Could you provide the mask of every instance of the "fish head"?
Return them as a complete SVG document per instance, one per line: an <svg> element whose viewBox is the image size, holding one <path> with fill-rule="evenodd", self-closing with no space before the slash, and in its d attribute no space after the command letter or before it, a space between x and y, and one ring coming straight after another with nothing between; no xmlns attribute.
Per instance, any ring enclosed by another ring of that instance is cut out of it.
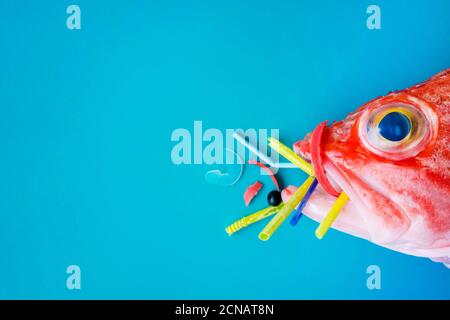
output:
<svg viewBox="0 0 450 320"><path fill-rule="evenodd" d="M327 178L333 188L339 192L343 191L349 196L350 200L333 224L333 228L358 236L392 249L413 255L437 258L450 255L450 154L449 150L450 112L450 68L421 84L377 98L365 104L342 120L325 127L321 136L320 149L321 161ZM318 221L322 220L334 202L336 198L325 191L324 186L319 184L318 190L314 193L304 210L305 214ZM294 144L294 151L305 159L311 161L314 148L312 141L313 133L309 133L304 139Z"/></svg>

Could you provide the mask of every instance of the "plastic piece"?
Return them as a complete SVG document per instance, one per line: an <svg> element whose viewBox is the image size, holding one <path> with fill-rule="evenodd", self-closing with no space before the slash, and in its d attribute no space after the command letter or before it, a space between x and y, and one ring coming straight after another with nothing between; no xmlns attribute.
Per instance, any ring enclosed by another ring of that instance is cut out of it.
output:
<svg viewBox="0 0 450 320"><path fill-rule="evenodd" d="M257 149L255 145L245 139L245 137L241 132L237 131L233 133L233 137L236 141L244 146L249 149L249 151L256 155L256 156L264 162L271 167L276 168L296 168L295 164L289 163L274 163L271 158L270 158L259 150Z"/></svg>
<svg viewBox="0 0 450 320"><path fill-rule="evenodd" d="M257 181L255 183L248 187L244 193L244 200L247 207L253 199L259 192L263 186L263 185L261 182Z"/></svg>
<svg viewBox="0 0 450 320"><path fill-rule="evenodd" d="M247 216L240 219L236 221L225 229L225 230L228 234L230 236L236 232L244 228L265 218L275 214L282 208L284 204L282 202L279 206L275 207L271 206Z"/></svg>
<svg viewBox="0 0 450 320"><path fill-rule="evenodd" d="M328 230L343 208L349 200L349 197L343 192L342 192L337 199L327 214L318 227L315 232L316 236L318 239L322 239L325 234L326 234Z"/></svg>
<svg viewBox="0 0 450 320"><path fill-rule="evenodd" d="M314 170L311 164L297 155L296 153L276 139L271 137L270 139L269 137L269 146L280 154L299 168L311 176L314 176Z"/></svg>
<svg viewBox="0 0 450 320"><path fill-rule="evenodd" d="M249 160L248 163L254 165L255 165L261 168L266 171L271 178L275 185L278 191L280 191L279 185L274 174L271 169L266 166L263 164L259 162L253 160Z"/></svg>
<svg viewBox="0 0 450 320"><path fill-rule="evenodd" d="M334 189L327 177L324 170L321 153L321 141L323 133L324 128L326 127L327 121L326 121L319 124L313 132L311 138L311 160L317 179L325 191L331 195L336 197L339 196L339 192Z"/></svg>
<svg viewBox="0 0 450 320"><path fill-rule="evenodd" d="M318 179L314 179L314 180L296 210L296 211L291 220L290 223L293 226L295 226L303 215L302 211L306 205L309 199L316 187L318 183Z"/></svg>
<svg viewBox="0 0 450 320"><path fill-rule="evenodd" d="M243 161L239 155L235 152L230 149L225 149L226 159L234 159L233 164L226 164L217 165L215 169L207 171L205 174L205 181L209 183L214 185L225 186L231 186L235 184L239 180L242 175L243 169Z"/></svg>
<svg viewBox="0 0 450 320"><path fill-rule="evenodd" d="M266 226L259 235L259 239L265 241L269 239L272 235L279 227L282 223L300 202L306 193L315 178L310 176L295 192L289 200L285 204L282 209L278 212Z"/></svg>

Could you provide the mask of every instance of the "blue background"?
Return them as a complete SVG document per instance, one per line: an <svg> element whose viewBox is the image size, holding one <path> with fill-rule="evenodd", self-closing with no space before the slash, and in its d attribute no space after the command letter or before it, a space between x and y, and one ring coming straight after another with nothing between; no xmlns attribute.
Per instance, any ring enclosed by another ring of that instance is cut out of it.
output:
<svg viewBox="0 0 450 320"><path fill-rule="evenodd" d="M266 184L263 194L270 190L269 177L258 177L259 170L246 167L243 178L231 188L208 185L202 178L208 166L174 166L171 161L171 132L177 128L193 129L193 120L202 120L204 128L279 128L283 142L290 144L301 138L320 121L338 119L374 97L415 84L450 66L450 1L229 1L75 1L82 11L82 30L67 30L66 23L68 1L35 1L1 0L0 11L0 298L265 298L269 299L326 298L402 299L419 298L450 298L450 270L429 260L400 254L332 230L322 242L313 237L317 224L306 218L294 229L285 223L270 241L263 243L256 238L264 222L228 238L223 229L231 222L266 205L262 195L247 209L242 202L242 192L258 178ZM382 31L366 29L366 7L374 2L382 9ZM82 290L66 289L66 267L72 263L82 267ZM366 268L375 263L382 269L382 290L366 289ZM280 173L286 183L298 184L306 177L294 169Z"/></svg>

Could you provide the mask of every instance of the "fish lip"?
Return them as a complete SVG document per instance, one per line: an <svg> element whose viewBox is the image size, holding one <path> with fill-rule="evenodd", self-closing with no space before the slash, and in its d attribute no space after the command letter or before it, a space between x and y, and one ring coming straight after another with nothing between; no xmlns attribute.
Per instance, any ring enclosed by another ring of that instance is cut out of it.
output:
<svg viewBox="0 0 450 320"><path fill-rule="evenodd" d="M377 216L372 211L366 202L359 194L348 177L345 171L334 162L330 155L324 152L322 158L326 176L334 188L338 191L344 191L348 196L350 201L344 208L333 224L333 228L339 230L384 246L397 242L407 230L407 228L396 227L395 232L389 232L389 229L384 228L383 219ZM302 158L311 163L311 132L304 139L294 144L294 151ZM405 211L387 194L375 186L362 176L358 175L359 179L372 190L389 201L392 205L404 217L407 224L411 223L409 218ZM311 215L313 219L319 222L327 215L329 208L319 208L317 205ZM325 203L331 207L336 198L326 193L324 194L320 193L320 196ZM315 192L317 197L311 197L310 202L320 202L317 196L318 192ZM308 209L312 209L313 205L307 206L304 211L308 214ZM349 217L359 220L353 222ZM319 209L322 211L318 214Z"/></svg>
<svg viewBox="0 0 450 320"><path fill-rule="evenodd" d="M349 206L357 206L357 210L361 212L362 208L357 205L358 202L356 192L344 175L332 162L326 155L323 159L324 161L325 173L331 184L338 190L343 190L350 198L349 204L343 209L344 212L349 210ZM334 202L336 198L332 196L323 190L320 184L309 201L304 210L307 216L320 223L322 219L326 216L329 209ZM341 223L342 216L337 218L332 228L352 235L364 239L370 240L370 235L366 227L361 227L356 224L346 223ZM309 155L310 145L310 134L294 145L294 149L297 154L311 164L311 159ZM325 202L330 207L326 208L315 204ZM345 188L337 181L345 181ZM329 173L333 171L333 175Z"/></svg>
<svg viewBox="0 0 450 320"><path fill-rule="evenodd" d="M401 231L396 233L395 235L391 234L388 237L384 238L372 233L370 228L372 223L366 219L371 215L373 215L372 210L370 210L365 201L361 198L356 190L345 174L345 172L332 162L330 158L325 156L326 161L325 164L325 168L331 181L336 183L342 191L346 193L353 205L357 210L356 214L363 220L364 225L358 229L365 231L363 238L375 243L386 247L394 243L399 243L399 239L408 231L411 221L408 215L403 208L398 205L391 197L388 193L382 191L377 188L369 181L363 177L359 177L369 188L388 200L401 214L406 224Z"/></svg>
<svg viewBox="0 0 450 320"><path fill-rule="evenodd" d="M402 231L384 238L373 234L370 229L370 219L368 219L368 215L372 214L365 202L359 195L343 170L341 169L325 154L323 159L325 171L328 179L336 189L346 193L350 200L336 220L332 228L375 243L386 247L394 242L397 242L406 233L408 228L404 228ZM336 199L324 191L320 193L316 191L315 197L311 197L310 204L305 207L305 213L318 222L320 222L327 215L329 208L322 207L316 203L324 202L331 206ZM373 190L390 201L393 206L400 211L403 217L407 218L407 224L410 224L410 219L403 209L396 204L389 195L373 187L367 180L362 177L362 181L366 184ZM307 154L298 149L297 154L310 163L311 161ZM360 220L354 221L355 217Z"/></svg>
<svg viewBox="0 0 450 320"><path fill-rule="evenodd" d="M334 186L341 192L345 192L349 198L349 202L343 210L344 212L336 219L335 223L332 227L338 230L366 240L372 241L369 231L365 223L363 215L361 213L369 211L368 209L351 184L342 172L326 157L324 165L327 177ZM364 224L362 225L358 223L351 223L351 217L349 218L352 214L357 216ZM326 216L330 208L322 208L323 212L322 218ZM326 192L326 196L332 198L331 202L334 203L337 199ZM347 217L343 214L347 212Z"/></svg>

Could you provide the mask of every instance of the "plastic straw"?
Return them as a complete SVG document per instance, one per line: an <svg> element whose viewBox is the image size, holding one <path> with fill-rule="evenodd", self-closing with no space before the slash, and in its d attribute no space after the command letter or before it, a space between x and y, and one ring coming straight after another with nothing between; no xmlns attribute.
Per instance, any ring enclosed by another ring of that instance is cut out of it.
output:
<svg viewBox="0 0 450 320"><path fill-rule="evenodd" d="M229 236L242 229L265 218L275 214L276 213L282 208L284 204L282 202L279 206L273 207L272 206L264 209L252 214L242 218L236 221L225 229Z"/></svg>
<svg viewBox="0 0 450 320"><path fill-rule="evenodd" d="M297 155L297 154L277 140L273 138L269 138L269 146L278 152L287 159L296 165L305 172L311 176L315 176L313 166ZM339 196L333 206L316 231L316 236L320 239L324 236L327 231L342 209L349 200L349 197L344 193L346 192L341 192ZM298 222L293 219L294 225ZM306 204L307 199L303 202ZM301 215L297 218L300 219Z"/></svg>
<svg viewBox="0 0 450 320"><path fill-rule="evenodd" d="M248 148L250 152L251 152L261 159L264 162L272 167L277 168L296 168L295 164L289 163L274 163L271 158L270 158L266 155L256 148L256 146L245 139L244 135L237 131L236 130L233 134L234 139L244 146Z"/></svg>
<svg viewBox="0 0 450 320"><path fill-rule="evenodd" d="M289 223L293 226L295 226L303 215L303 213L302 212L312 193L315 189L318 183L317 179L314 179L314 180L306 193L304 197L297 208L295 213Z"/></svg>
<svg viewBox="0 0 450 320"><path fill-rule="evenodd" d="M330 227L339 214L342 209L346 204L349 200L349 197L343 192L342 192L337 199L327 214L318 227L315 232L316 236L318 239L322 239L327 232Z"/></svg>
<svg viewBox="0 0 450 320"><path fill-rule="evenodd" d="M305 160L298 156L296 153L286 146L279 141L271 137L271 138L267 139L269 140L269 146L275 150L284 157L299 168L311 176L314 176L314 171L312 165Z"/></svg>
<svg viewBox="0 0 450 320"><path fill-rule="evenodd" d="M279 227L282 223L300 202L306 193L315 178L310 176L296 191L289 200L285 203L283 207L272 219L266 226L259 235L259 239L265 241L269 239L272 235Z"/></svg>

